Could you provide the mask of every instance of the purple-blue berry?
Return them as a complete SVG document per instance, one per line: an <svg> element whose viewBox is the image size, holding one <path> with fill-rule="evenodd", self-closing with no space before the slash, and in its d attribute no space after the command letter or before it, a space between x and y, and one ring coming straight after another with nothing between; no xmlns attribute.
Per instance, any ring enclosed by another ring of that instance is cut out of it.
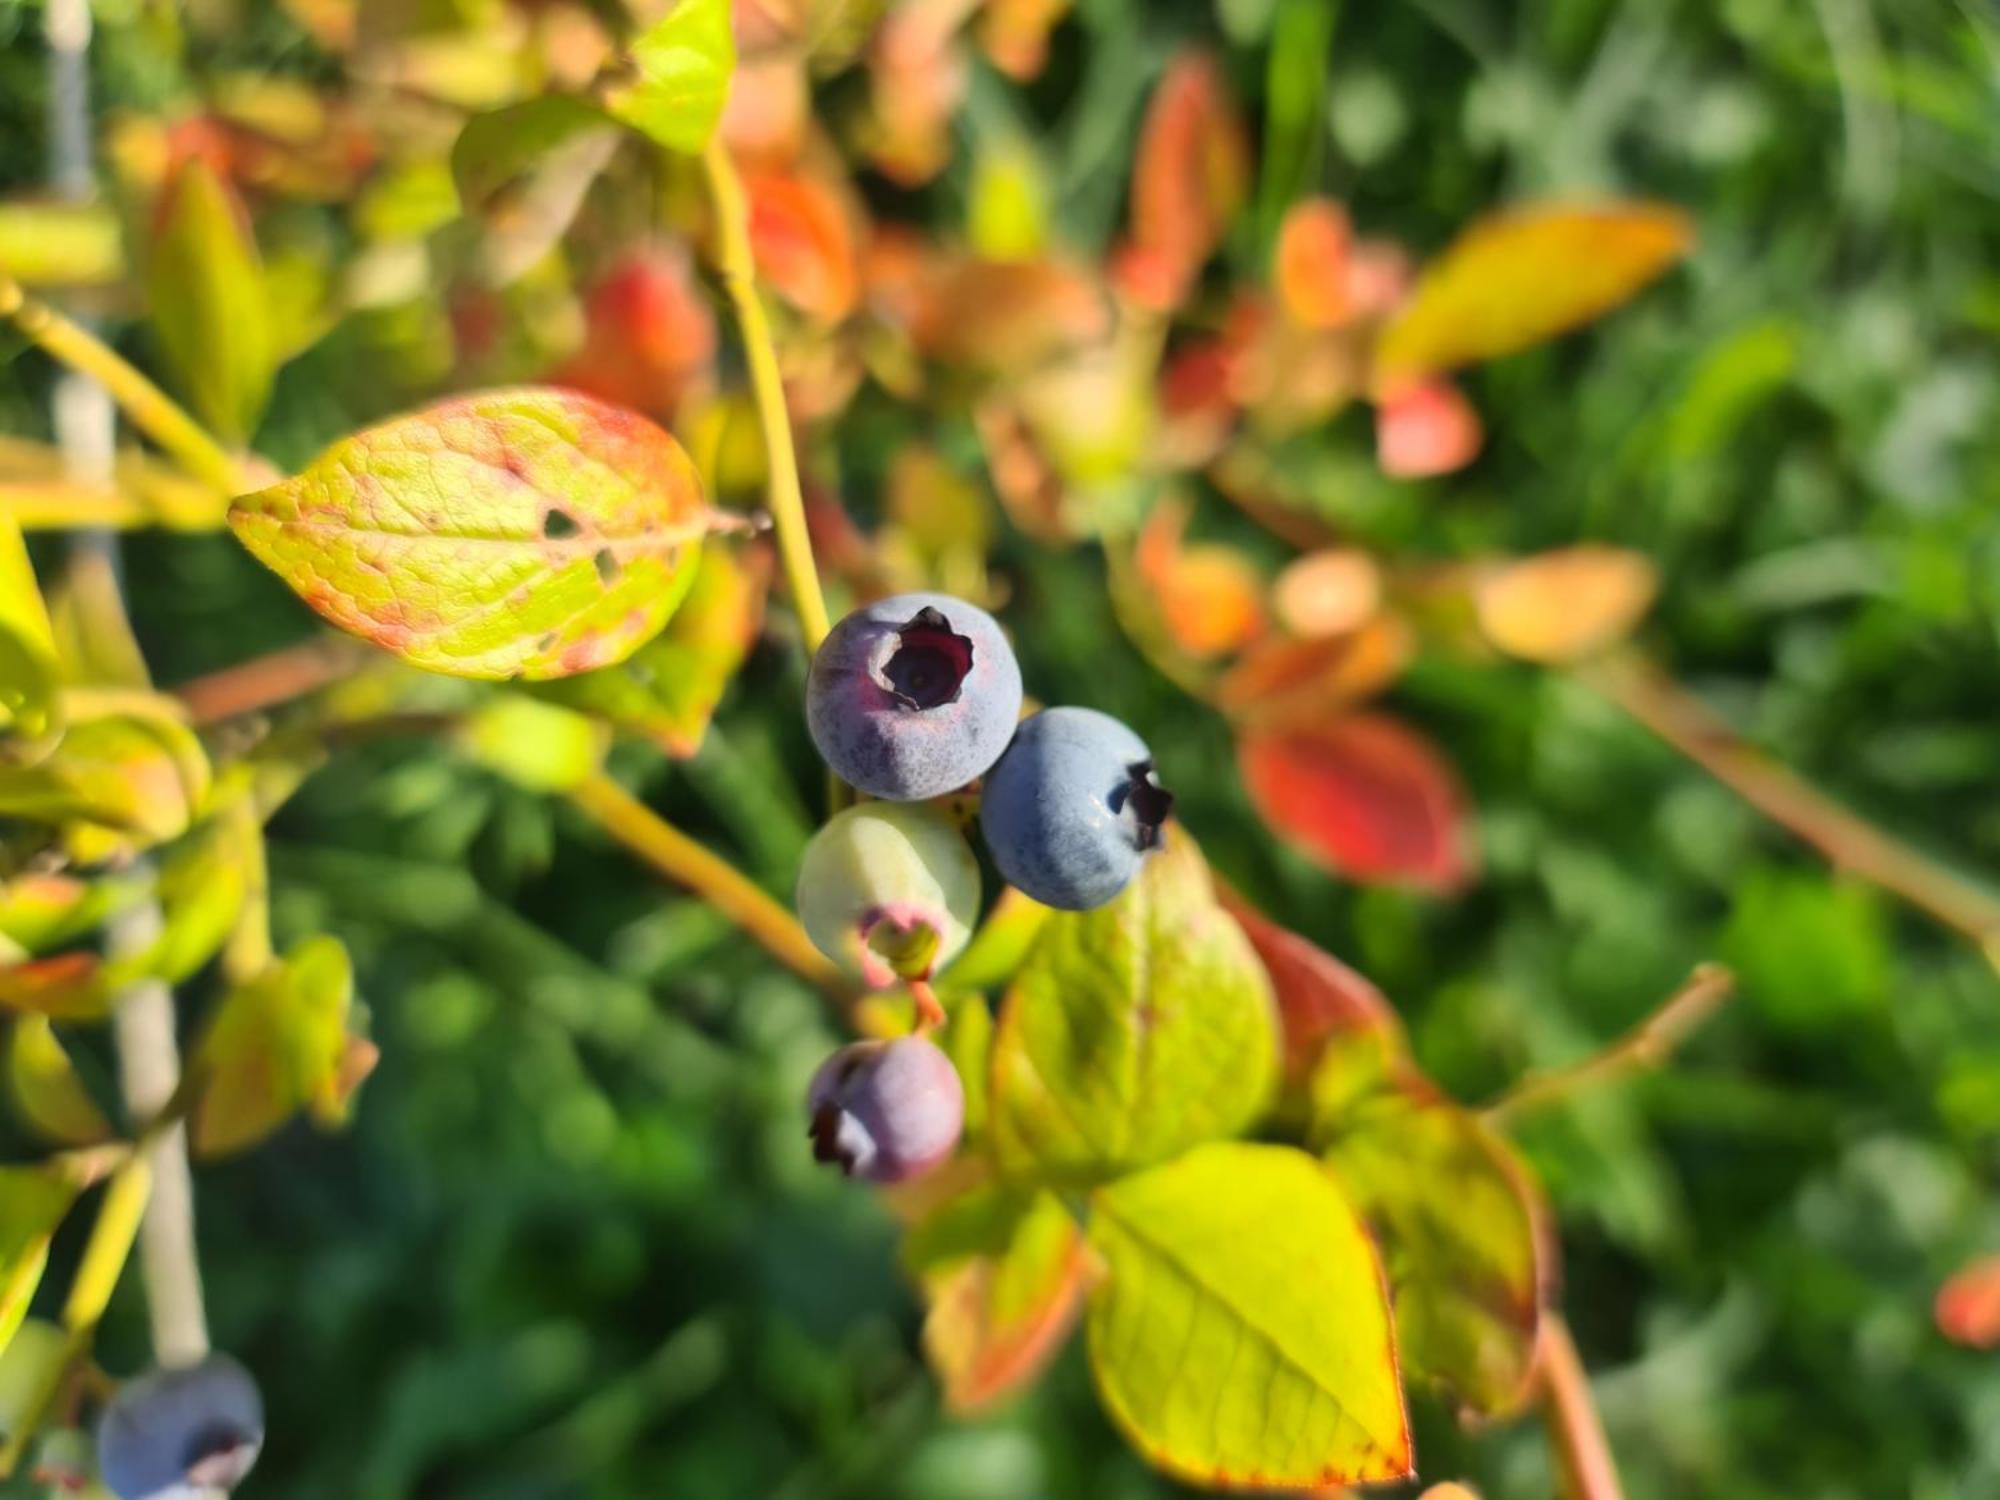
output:
<svg viewBox="0 0 2000 1500"><path fill-rule="evenodd" d="M864 1041L845 1046L828 1058L814 1075L808 1092L809 1129L815 1160L837 1166L846 1176L887 1185L924 1175L950 1156L959 1141L964 1119L964 1090L954 1066L940 1049L924 1037L908 1036L886 1041Z"/></svg>
<svg viewBox="0 0 2000 1500"><path fill-rule="evenodd" d="M995 620L983 610L950 595L914 593L890 597L852 612L834 627L814 657L807 689L808 726L821 756L840 779L873 796L895 800L925 800L958 789L985 773L1005 748L1018 721L1023 691L1016 658Z"/></svg>
<svg viewBox="0 0 2000 1500"><path fill-rule="evenodd" d="M1151 752L1133 731L1109 715L1085 708L1062 707L1042 711L1021 724L1009 748L987 776L982 793L981 827L996 866L1008 882L1045 905L1068 910L1089 910L1114 898L1136 873L1145 854L1158 846L1174 799L1155 779Z"/></svg>
<svg viewBox="0 0 2000 1500"><path fill-rule="evenodd" d="M262 1397L252 1376L227 1355L211 1354L195 1365L149 1372L121 1385L98 1421L97 1448L99 1475L118 1500L190 1500L231 1490L246 1476L257 1458L265 1435Z"/></svg>

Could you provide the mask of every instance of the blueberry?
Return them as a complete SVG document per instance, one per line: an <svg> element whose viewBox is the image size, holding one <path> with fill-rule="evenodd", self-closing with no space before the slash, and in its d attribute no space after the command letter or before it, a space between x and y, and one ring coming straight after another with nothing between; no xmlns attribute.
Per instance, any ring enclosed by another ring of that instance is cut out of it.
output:
<svg viewBox="0 0 2000 1500"><path fill-rule="evenodd" d="M918 801L952 791L983 775L1005 748L1019 717L1023 689L1016 660L996 621L983 610L946 594L916 593L891 597L852 612L836 625L814 656L807 691L808 724L818 751L837 776L871 796Z"/></svg>
<svg viewBox="0 0 2000 1500"><path fill-rule="evenodd" d="M951 1154L961 1134L964 1112L963 1086L951 1062L938 1047L923 1037L909 1036L893 1040L854 1043L835 1052L815 1073L808 1092L809 1132L816 1161L837 1165L844 1175L884 1184L905 1181L927 1173Z"/></svg>
<svg viewBox="0 0 2000 1500"><path fill-rule="evenodd" d="M963 949L980 909L980 878L976 859L953 816L933 804L870 801L845 810L824 824L809 842L800 865L795 903L808 934L822 953L875 988L885 988L900 979L922 980Z"/></svg>
<svg viewBox="0 0 2000 1500"><path fill-rule="evenodd" d="M1043 904L1067 910L1087 910L1111 900L1131 880L1146 852L1158 846L1174 798L1154 778L1151 751L1128 727L1108 715L1084 708L1052 708L1022 722L1012 743L984 781L981 828L997 867L1008 882Z"/></svg>
<svg viewBox="0 0 2000 1500"><path fill-rule="evenodd" d="M121 1500L192 1500L232 1489L249 1472L259 1453L264 1435L263 1403L255 1381L241 1365L226 1355L211 1354L196 1365L153 1371L123 1384L100 1417L97 1434L98 1466L102 1481Z"/></svg>

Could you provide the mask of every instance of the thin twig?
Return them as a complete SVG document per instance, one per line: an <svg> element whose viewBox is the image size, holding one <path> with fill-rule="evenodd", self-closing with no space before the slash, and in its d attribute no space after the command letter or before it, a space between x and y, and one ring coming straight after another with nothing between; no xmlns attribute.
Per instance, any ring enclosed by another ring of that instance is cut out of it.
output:
<svg viewBox="0 0 2000 1500"><path fill-rule="evenodd" d="M1569 1500L1623 1500L1622 1486L1590 1389L1589 1382L1564 1319L1552 1308L1542 1316L1539 1343L1539 1379L1545 1424Z"/></svg>
<svg viewBox="0 0 2000 1500"><path fill-rule="evenodd" d="M191 720L202 726L272 708L330 685L353 673L369 656L368 648L345 637L322 636L265 653L179 684L172 691L187 706Z"/></svg>
<svg viewBox="0 0 2000 1500"><path fill-rule="evenodd" d="M1632 657L1615 657L1578 670L1578 677L1737 794L1758 811L1819 851L1830 863L1891 892L1977 943L1992 961L2000 965L2000 897L1909 847L1824 795L1775 760L1746 743L1708 705L1654 667Z"/></svg>
<svg viewBox="0 0 2000 1500"><path fill-rule="evenodd" d="M1718 964L1703 964L1663 1003L1610 1046L1570 1066L1531 1074L1484 1111L1488 1122L1503 1126L1527 1113L1621 1074L1660 1066L1690 1034L1706 1022L1734 991L1734 975Z"/></svg>

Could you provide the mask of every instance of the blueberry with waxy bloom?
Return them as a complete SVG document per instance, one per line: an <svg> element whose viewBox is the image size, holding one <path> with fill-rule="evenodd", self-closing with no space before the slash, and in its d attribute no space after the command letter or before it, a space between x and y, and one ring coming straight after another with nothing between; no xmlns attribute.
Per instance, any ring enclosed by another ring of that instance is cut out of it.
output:
<svg viewBox="0 0 2000 1500"><path fill-rule="evenodd" d="M925 1037L908 1036L886 1041L863 1041L839 1049L816 1071L808 1091L809 1128L815 1159L835 1166L846 1176L883 1185L911 1180L934 1169L955 1150L964 1124L964 1094L958 1074L945 1054Z"/></svg>
<svg viewBox="0 0 2000 1500"><path fill-rule="evenodd" d="M201 1500L233 1490L255 1463L264 1439L264 1406L256 1382L238 1361L214 1352L194 1365L154 1370L122 1384L101 1415L96 1435L99 1476L118 1500Z"/></svg>
<svg viewBox="0 0 2000 1500"><path fill-rule="evenodd" d="M922 800L960 788L982 775L1002 753L1014 731L1023 699L1017 660L994 618L963 600L937 593L911 593L884 599L850 613L833 628L814 657L807 689L808 724L817 749L836 776L871 796L896 800Z"/></svg>

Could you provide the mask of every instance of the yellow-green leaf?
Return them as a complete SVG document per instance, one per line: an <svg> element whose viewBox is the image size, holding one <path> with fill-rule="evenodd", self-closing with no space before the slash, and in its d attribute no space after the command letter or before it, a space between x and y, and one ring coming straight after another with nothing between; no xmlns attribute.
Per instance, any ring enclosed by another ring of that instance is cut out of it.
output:
<svg viewBox="0 0 2000 1500"><path fill-rule="evenodd" d="M1434 371L1515 352L1587 322L1625 301L1680 259L1693 243L1689 221L1678 209L1646 202L1611 202L1585 205L1534 205L1506 211L1476 223L1424 270L1412 298L1386 328L1376 351L1378 380Z"/></svg>
<svg viewBox="0 0 2000 1500"><path fill-rule="evenodd" d="M61 1144L77 1147L109 1139L112 1127L89 1093L46 1017L32 1014L18 1017L10 1034L6 1072L12 1097L21 1117L38 1132Z"/></svg>
<svg viewBox="0 0 2000 1500"><path fill-rule="evenodd" d="M571 710L519 694L507 694L488 701L466 719L457 731L456 741L473 759L515 784L532 791L555 792L568 791L599 768L609 739L604 727Z"/></svg>
<svg viewBox="0 0 2000 1500"><path fill-rule="evenodd" d="M50 622L19 526L11 516L0 516L0 738L0 759L35 759L46 747L61 725L59 679Z"/></svg>
<svg viewBox="0 0 2000 1500"><path fill-rule="evenodd" d="M222 1001L195 1052L191 1065L199 1070L200 1092L189 1120L194 1150L206 1156L220 1155L257 1144L301 1109L327 1094L339 1078L348 1049L347 1017L352 995L352 969L345 949L333 938L321 936L306 941L260 975L235 987Z"/></svg>
<svg viewBox="0 0 2000 1500"><path fill-rule="evenodd" d="M20 875L0 884L0 934L29 952L41 952L87 933L113 912L126 906L150 890L150 882L129 876L100 876L87 881L67 873L39 872Z"/></svg>
<svg viewBox="0 0 2000 1500"><path fill-rule="evenodd" d="M78 1188L73 1180L41 1167L0 1166L0 1352L4 1352L21 1323L44 1270L51 1238L77 1196Z"/></svg>
<svg viewBox="0 0 2000 1500"><path fill-rule="evenodd" d="M473 116L461 130L451 153L451 175L464 211L476 213L560 146L590 131L616 128L605 113L587 101L570 95L548 94Z"/></svg>
<svg viewBox="0 0 2000 1500"><path fill-rule="evenodd" d="M1346 1031L1330 1037L1311 1080L1312 1135L1359 1213L1374 1229L1391 1286L1400 1353L1410 1377L1442 1386L1469 1412L1487 1418L1511 1413L1527 1398L1533 1372L1548 1254L1541 1204L1525 1167L1491 1128L1439 1092L1403 1057L1392 1032Z"/></svg>
<svg viewBox="0 0 2000 1500"><path fill-rule="evenodd" d="M135 711L108 714L71 723L56 749L34 766L0 766L0 815L44 823L88 823L129 835L150 845L182 834L207 794L211 775L205 753L190 729L167 714Z"/></svg>
<svg viewBox="0 0 2000 1500"><path fill-rule="evenodd" d="M236 500L229 521L243 543L326 619L422 667L463 677L565 677L622 660L660 629L690 584L703 535L715 526L693 465L673 437L637 414L570 391L517 387L452 400L342 440L292 480Z"/></svg>
<svg viewBox="0 0 2000 1500"><path fill-rule="evenodd" d="M124 273L124 255L119 217L107 203L19 202L0 203L0 268L24 285L69 287L100 286L118 281Z"/></svg>
<svg viewBox="0 0 2000 1500"><path fill-rule="evenodd" d="M1143 1455L1171 1475L1209 1487L1287 1490L1399 1479L1412 1472L1412 1452L1386 1295L1368 1233L1330 1175L1313 1158L1288 1147L1218 1142L1096 1191L1089 1238L1105 1264L1105 1279L1092 1295L1087 1327L1091 1365L1106 1409Z"/></svg>
<svg viewBox="0 0 2000 1500"><path fill-rule="evenodd" d="M634 76L606 90L603 101L609 114L670 149L691 154L702 152L713 134L726 102L735 56L728 0L681 0L675 9L631 44L629 60Z"/></svg>
<svg viewBox="0 0 2000 1500"><path fill-rule="evenodd" d="M1098 1181L1169 1157L1199 1142L1239 1133L1255 1120L1270 1096L1278 1065L1278 1031L1272 989L1240 928L1217 905L1206 867L1192 841L1176 827L1122 895L1095 911L1050 915L1006 997L993 1049L990 1131L996 1160L1011 1176L1073 1183Z"/></svg>
<svg viewBox="0 0 2000 1500"><path fill-rule="evenodd" d="M163 357L197 413L218 435L235 442L248 438L263 410L275 371L262 266L243 206L199 154L188 157L167 185L148 259L146 286L150 319Z"/></svg>
<svg viewBox="0 0 2000 1500"><path fill-rule="evenodd" d="M541 687L542 695L604 719L619 729L648 738L668 755L686 759L699 749L717 705L760 631L770 572L768 554L711 547L703 551L686 596L665 628L620 664Z"/></svg>
<svg viewBox="0 0 2000 1500"><path fill-rule="evenodd" d="M904 1246L904 1263L923 1288L928 1306L923 1335L925 1355L942 1384L946 1405L961 1416L985 1409L1028 1386L1061 1348L1079 1311L1090 1264L1081 1229L1059 1199L1048 1191L1023 1192L986 1185L952 1201L914 1228Z"/></svg>

